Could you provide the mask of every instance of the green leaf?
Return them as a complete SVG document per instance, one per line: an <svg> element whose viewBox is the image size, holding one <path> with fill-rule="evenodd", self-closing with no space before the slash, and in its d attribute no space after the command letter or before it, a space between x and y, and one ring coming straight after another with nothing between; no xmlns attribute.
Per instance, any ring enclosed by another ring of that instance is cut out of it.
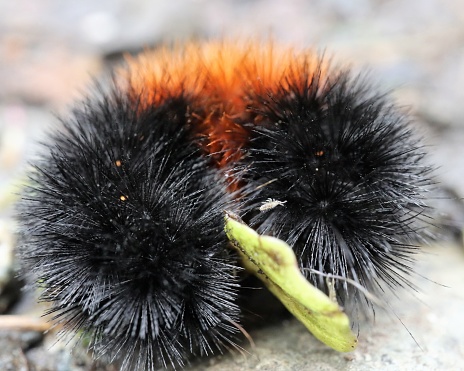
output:
<svg viewBox="0 0 464 371"><path fill-rule="evenodd" d="M296 258L292 249L283 241L273 237L260 235L229 213L226 213L225 222L225 230L228 237L241 256L245 268L255 274L298 320L302 322L313 335L328 346L340 352L348 352L354 350L357 345L357 339L351 330L349 318L342 310L337 303L332 300L324 293L309 283L299 270Z"/></svg>

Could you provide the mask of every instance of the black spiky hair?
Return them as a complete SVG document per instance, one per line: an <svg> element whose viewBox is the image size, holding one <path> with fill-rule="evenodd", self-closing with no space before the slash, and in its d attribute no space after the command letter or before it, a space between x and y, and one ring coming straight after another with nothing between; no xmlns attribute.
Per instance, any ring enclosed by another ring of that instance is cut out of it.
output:
<svg viewBox="0 0 464 371"><path fill-rule="evenodd" d="M410 285L407 277L412 271L410 265L415 248L414 243L421 239L421 229L426 223L425 213L427 208L424 198L431 182L429 178L430 168L423 163L424 152L419 142L411 132L409 122L389 100L386 96L377 94L364 77L354 77L343 71L323 79L320 72L305 73L304 68L296 78L290 74L284 84L260 94L250 93L250 107L263 117L258 125L251 125L249 143L243 149L242 161L235 167L247 185L242 207L243 216L259 233L273 235L286 241L293 247L301 267L313 283L324 290L324 278L311 270L352 279L376 293L384 283L391 288ZM338 296L345 306L358 299L359 291L348 290L347 281L336 281Z"/></svg>
<svg viewBox="0 0 464 371"><path fill-rule="evenodd" d="M159 105L140 108L129 95L115 89L88 101L74 111L74 117L63 122L63 130L52 135L47 151L36 164L31 180L32 184L25 192L20 208L25 231L21 252L26 272L31 271L43 289L41 300L53 303L48 313L67 331L75 332L81 330L90 337L90 344L97 356L106 356L120 360L124 369L152 369L157 366L184 365L190 354L205 355L234 345L235 323L239 321L239 309L235 303L237 293L236 262L227 250L222 210L233 207L224 182L212 168L209 160L200 154L188 124L188 99L182 96L168 97Z"/></svg>

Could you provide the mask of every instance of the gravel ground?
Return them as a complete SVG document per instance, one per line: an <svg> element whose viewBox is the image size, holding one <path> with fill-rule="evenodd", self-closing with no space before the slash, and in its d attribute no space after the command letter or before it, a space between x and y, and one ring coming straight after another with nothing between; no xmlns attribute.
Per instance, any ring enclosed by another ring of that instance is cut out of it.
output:
<svg viewBox="0 0 464 371"><path fill-rule="evenodd" d="M16 0L0 2L0 310L6 314L25 314L35 318L40 311L29 296L20 294L18 280L13 280L15 242L11 217L15 191L24 180L24 163L34 152L34 143L43 136L44 129L57 122L54 115L65 113L71 102L82 94L93 76L100 74L121 57L123 51L135 52L160 43L191 38L236 37L259 37L300 46L313 46L331 56L337 64L353 66L355 70L368 70L381 87L392 90L396 100L416 118L415 123L430 148L430 163L438 165L437 176L444 198L436 201L442 233L448 242L424 249L418 270L430 280L419 279L420 292L417 300L405 295L394 301L394 311L412 334L405 329L391 311L377 313L375 324L365 324L360 332L359 347L353 354L344 355L333 352L319 343L295 320L251 332L257 347L245 347L250 354L235 354L212 358L192 367L191 370L309 370L464 370L464 320L461 314L464 302L464 251L461 232L464 219L464 158L463 154L464 129L464 2L460 0L381 0L257 1L214 1L82 0L77 2L58 0ZM55 340L53 331L45 336L39 331L0 330L0 370L114 370L112 365L93 364L82 351L70 357L69 346L59 343L50 349Z"/></svg>

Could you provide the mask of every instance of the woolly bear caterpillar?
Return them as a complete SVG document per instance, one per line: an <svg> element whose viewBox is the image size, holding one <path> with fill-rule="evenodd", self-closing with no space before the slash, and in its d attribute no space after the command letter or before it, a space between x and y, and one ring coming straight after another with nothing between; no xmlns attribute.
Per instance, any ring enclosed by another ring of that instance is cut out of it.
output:
<svg viewBox="0 0 464 371"><path fill-rule="evenodd" d="M223 211L232 209L261 234L273 235L292 245L303 272L315 271L345 277L375 292L385 285L391 288L407 285L415 239L420 238L421 216L426 209L425 192L430 183L420 144L410 131L407 121L385 97L373 91L365 81L331 67L314 52L254 44L209 43L153 51L129 60L127 68L118 70L114 86L78 104L61 131L51 135L49 147L35 163L31 186L25 192L20 207L24 230L21 251L26 271L31 271L43 289L41 299L53 303L49 312L67 333L81 330L91 335L91 347L96 355L120 359L124 369L183 366L190 357L210 354L234 346L241 310L236 304L239 263L229 250L223 223ZM362 293L349 289L344 281L334 283L342 305L359 304ZM323 280L307 274L309 279L320 288L324 288Z"/></svg>

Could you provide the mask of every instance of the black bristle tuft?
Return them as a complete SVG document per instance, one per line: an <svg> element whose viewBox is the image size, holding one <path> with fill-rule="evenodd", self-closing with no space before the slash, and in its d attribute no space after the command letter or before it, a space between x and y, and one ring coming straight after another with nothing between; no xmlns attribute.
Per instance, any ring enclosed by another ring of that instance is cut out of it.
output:
<svg viewBox="0 0 464 371"><path fill-rule="evenodd" d="M236 167L248 187L242 200L244 217L259 233L273 235L287 241L293 248L309 279L321 288L325 288L323 276L311 273L311 269L352 279L376 293L384 283L391 288L410 285L407 277L411 272L409 265L415 249L413 242L420 238L419 230L424 221L421 215L428 209L423 198L430 181L428 177L430 169L423 165L423 152L418 142L410 132L407 121L385 97L374 93L362 78L350 78L346 72L323 80L320 73L307 74L312 77L294 79L290 76L285 84L263 96L251 96L251 108L263 116L261 124L252 128L248 146L243 149L243 161ZM345 306L359 296L348 292L347 282L339 281L335 283L340 299Z"/></svg>
<svg viewBox="0 0 464 371"><path fill-rule="evenodd" d="M79 331L90 337L90 345L97 357L103 356L119 360L124 369L153 369L159 366L183 366L191 355L207 355L234 345L235 323L239 321L239 309L235 302L238 288L235 259L229 254L223 223L223 210L231 207L232 196L227 193L225 182L219 178L208 160L200 155L187 122L189 100L185 96L167 97L162 104L143 108L115 87L111 92L88 101L74 111L74 118L63 123L63 130L51 136L51 144L36 164L31 179L32 184L26 191L20 206L24 233L21 251L25 271L31 271L43 289L41 300L53 303L50 312L66 333Z"/></svg>

